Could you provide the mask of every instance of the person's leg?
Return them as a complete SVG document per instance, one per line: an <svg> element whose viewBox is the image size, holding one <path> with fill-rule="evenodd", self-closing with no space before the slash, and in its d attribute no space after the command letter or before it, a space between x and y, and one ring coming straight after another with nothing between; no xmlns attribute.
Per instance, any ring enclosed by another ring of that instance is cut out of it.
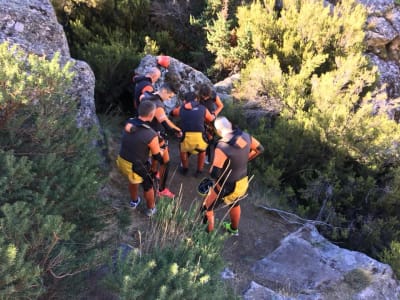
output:
<svg viewBox="0 0 400 300"><path fill-rule="evenodd" d="M169 162L170 158L169 157L169 150L166 146L163 152L163 163L160 167L159 170L160 176L160 180L159 191L161 191L165 189L166 187L166 183L168 178L169 168Z"/></svg>
<svg viewBox="0 0 400 300"><path fill-rule="evenodd" d="M160 167L159 171L160 175L160 181L158 195L170 198L174 198L175 194L170 191L166 186L169 172L169 156L168 147L164 148L163 159L164 162Z"/></svg>
<svg viewBox="0 0 400 300"><path fill-rule="evenodd" d="M197 169L198 173L201 173L203 171L204 165L206 154L206 152L204 151L202 151L198 153L197 162Z"/></svg>
<svg viewBox="0 0 400 300"><path fill-rule="evenodd" d="M139 184L132 184L130 181L129 184L129 190L131 198L131 200L136 201L138 200L138 194L139 188Z"/></svg>
<svg viewBox="0 0 400 300"><path fill-rule="evenodd" d="M241 214L241 210L240 205L235 205L237 206L232 207L230 211L231 227L232 230L237 230L239 227L240 218Z"/></svg>
<svg viewBox="0 0 400 300"><path fill-rule="evenodd" d="M152 188L148 189L150 190L144 191L144 197L146 201L147 208L149 209L153 209L155 206L155 202L154 189Z"/></svg>
<svg viewBox="0 0 400 300"><path fill-rule="evenodd" d="M203 203L203 209L205 209L206 210L205 215L207 222L207 231L210 232L214 230L214 212L213 210L216 204L218 194L211 186L210 190Z"/></svg>
<svg viewBox="0 0 400 300"><path fill-rule="evenodd" d="M151 177L147 176L144 180L143 183L144 197L146 201L147 210L146 208L145 214L150 217L151 216L152 216L156 213L155 196L153 185L153 181Z"/></svg>
<svg viewBox="0 0 400 300"><path fill-rule="evenodd" d="M180 151L180 157L182 165L181 169L181 173L184 175L186 175L187 174L189 165L188 154L187 152Z"/></svg>

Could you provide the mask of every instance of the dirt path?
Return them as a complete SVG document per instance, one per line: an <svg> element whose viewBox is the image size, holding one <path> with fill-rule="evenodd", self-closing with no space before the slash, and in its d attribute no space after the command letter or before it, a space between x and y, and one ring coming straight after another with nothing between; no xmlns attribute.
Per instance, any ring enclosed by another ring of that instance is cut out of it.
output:
<svg viewBox="0 0 400 300"><path fill-rule="evenodd" d="M247 289L250 282L254 277L251 272L251 268L255 261L261 259L278 247L280 242L285 236L294 231L298 227L288 224L281 219L257 208L250 189L250 196L243 200L241 205L242 209L242 215L240 225L240 235L237 237L231 237L227 240L222 254L227 263L227 267L236 275L230 280L235 291L239 294L241 294ZM202 202L201 196L196 193L196 188L202 177L196 178L194 174L196 167L196 156L190 157L189 173L183 177L178 171L179 162L178 141L174 139L170 139L170 147L171 165L169 183L169 188L177 195L182 188L183 201L182 205L185 210L187 208L195 202ZM120 199L113 205L120 206L118 205L128 206L128 201L129 197L126 185L126 180L117 170L113 170L110 175L110 185L114 187L109 191L113 199ZM133 211L131 214L131 220L132 224L126 233L121 234L121 240L134 245L138 244L134 233L140 231L145 231L148 225L149 219L139 211ZM116 157L119 147L119 141L117 136L117 140L109 142L111 158ZM216 219L222 220L228 209L221 209L216 212ZM209 171L207 164L205 170Z"/></svg>

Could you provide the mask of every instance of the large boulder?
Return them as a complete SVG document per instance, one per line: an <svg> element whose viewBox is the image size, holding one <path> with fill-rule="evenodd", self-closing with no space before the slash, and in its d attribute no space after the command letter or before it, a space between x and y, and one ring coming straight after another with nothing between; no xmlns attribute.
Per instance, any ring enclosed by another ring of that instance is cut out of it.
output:
<svg viewBox="0 0 400 300"><path fill-rule="evenodd" d="M160 79L155 84L156 91L164 82L171 84L176 90L176 96L165 103L168 111L183 100L183 95L187 92L192 92L197 90L198 86L204 83L213 86L209 78L201 72L187 65L172 57L170 57L170 63L167 69L160 67L157 63L157 56L147 55L141 60L139 66L135 70L136 74L144 75L151 67L158 67L162 70Z"/></svg>
<svg viewBox="0 0 400 300"><path fill-rule="evenodd" d="M391 300L400 299L400 284L396 279L390 266L379 262L362 253L341 248L333 244L320 235L315 227L311 225L305 225L281 241L281 245L273 252L266 257L256 262L253 267L254 281L244 295L244 299L300 299L304 300L325 299L343 299L366 300L384 299Z"/></svg>
<svg viewBox="0 0 400 300"><path fill-rule="evenodd" d="M82 61L75 60L71 58L69 49L65 34L62 27L58 22L53 8L49 0L9 0L7 1L0 1L0 42L7 42L18 45L27 52L48 58L52 58L56 52L60 52L60 62L62 65L71 60L74 64L73 70L76 74L71 88L68 92L78 103L77 120L78 126L90 127L94 125L99 127L99 123L95 109L94 94L95 78L93 73L88 64Z"/></svg>

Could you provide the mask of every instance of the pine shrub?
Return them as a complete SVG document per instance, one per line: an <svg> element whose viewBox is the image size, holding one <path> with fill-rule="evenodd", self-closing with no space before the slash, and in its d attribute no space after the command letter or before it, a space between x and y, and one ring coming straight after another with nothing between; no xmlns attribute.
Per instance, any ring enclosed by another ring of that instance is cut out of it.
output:
<svg viewBox="0 0 400 300"><path fill-rule="evenodd" d="M93 241L94 235L104 225L98 214L102 206L96 196L102 178L99 166L101 162L98 149L92 146L97 137L97 131L85 128L77 128L76 116L77 112L75 100L65 92L69 89L74 75L70 70L71 64L60 65L58 54L48 61L42 57L27 54L17 48L4 43L0 47L0 88L1 92L0 105L0 149L0 247L3 261L0 265L0 298L35 298L52 289L56 281L66 283L70 278L87 270L96 262L97 252L96 245Z"/></svg>
<svg viewBox="0 0 400 300"><path fill-rule="evenodd" d="M266 150L262 159L257 159L259 178L275 195L279 193L294 210L308 218L325 222L329 225L320 230L333 239L343 242L345 246L365 252L376 257L391 241L398 238L400 223L396 218L399 211L398 171L400 162L398 157L399 125L387 117L385 113L376 111L371 93L376 84L377 73L363 53L365 32L364 28L367 14L364 7L352 0L341 1L334 6L318 1L306 1L286 0L279 14L274 11L273 1L255 1L237 8L237 27L218 26L220 19L215 20L213 36L209 36L209 49L217 55L216 62L227 60L234 63L230 70L243 65L241 79L236 87L239 96L245 99L259 99L263 97L279 99L282 105L279 115L273 122L273 129L262 124L252 132L264 145ZM223 41L216 39L218 32L230 32L234 28L238 39L236 48L225 46L229 35L219 35ZM236 61L232 54L240 52L247 53L241 62ZM227 19L224 24L233 24Z"/></svg>
<svg viewBox="0 0 400 300"><path fill-rule="evenodd" d="M120 299L236 299L232 291L222 281L220 276L223 266L221 254L224 238L218 233L207 234L194 208L184 211L180 208L180 200L174 202L159 202L155 221L151 223L151 227L146 234L146 241L138 249L132 250L127 256L120 252L119 259L111 264L113 270L105 281L108 287L117 293Z"/></svg>

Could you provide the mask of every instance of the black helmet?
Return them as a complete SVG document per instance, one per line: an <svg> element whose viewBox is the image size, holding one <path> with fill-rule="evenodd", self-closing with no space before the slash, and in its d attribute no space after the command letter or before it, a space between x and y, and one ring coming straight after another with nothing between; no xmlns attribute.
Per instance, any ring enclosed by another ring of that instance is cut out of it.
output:
<svg viewBox="0 0 400 300"><path fill-rule="evenodd" d="M203 197L207 195L209 190L213 185L214 183L212 179L205 177L207 178L202 179L202 180L199 184L197 188L198 193Z"/></svg>

